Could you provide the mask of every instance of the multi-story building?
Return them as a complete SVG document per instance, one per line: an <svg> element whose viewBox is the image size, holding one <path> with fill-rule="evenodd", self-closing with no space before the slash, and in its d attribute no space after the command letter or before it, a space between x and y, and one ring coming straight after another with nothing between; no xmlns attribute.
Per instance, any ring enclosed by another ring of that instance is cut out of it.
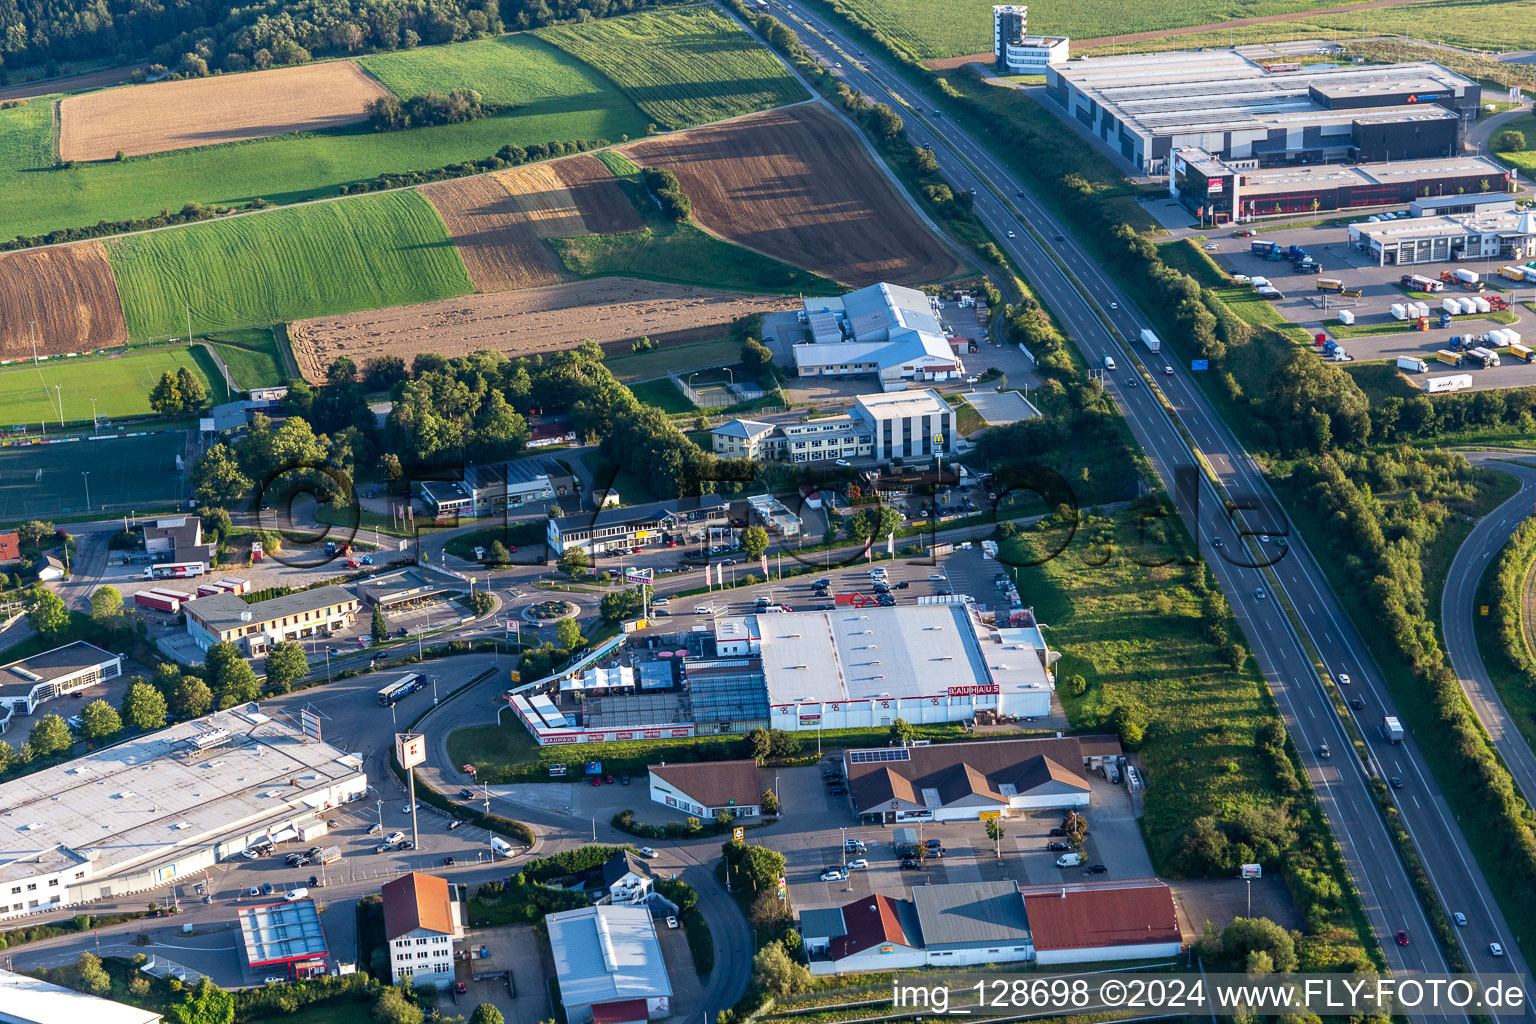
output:
<svg viewBox="0 0 1536 1024"><path fill-rule="evenodd" d="M413 872L384 885L382 889L385 935L388 947L392 984L429 985L445 987L453 982L453 942L464 936L464 924L456 887L439 877Z"/></svg>
<svg viewBox="0 0 1536 1024"><path fill-rule="evenodd" d="M1011 4L994 6L994 54L997 69L1006 74L1044 75L1047 65L1064 63L1070 58L1070 40L1065 36L1029 36L1027 30L1028 6Z"/></svg>
<svg viewBox="0 0 1536 1024"><path fill-rule="evenodd" d="M744 419L734 419L711 429L711 446L715 454L724 457L769 460L778 457L782 447L782 437L776 424Z"/></svg>
<svg viewBox="0 0 1536 1024"><path fill-rule="evenodd" d="M204 651L217 643L227 641L235 642L246 656L263 656L270 646L284 641L301 639L345 628L355 622L360 600L349 591L339 586L328 586L252 603L233 593L222 593L186 602L183 607L187 617L187 632Z"/></svg>
<svg viewBox="0 0 1536 1024"><path fill-rule="evenodd" d="M871 455L878 461L912 458L928 458L945 453L953 444L952 409L935 390L926 389L860 396L855 399L854 416L870 428L872 439Z"/></svg>
<svg viewBox="0 0 1536 1024"><path fill-rule="evenodd" d="M729 527L728 504L719 495L711 495L631 506L604 508L596 512L572 515L548 520L547 540L555 556L574 546L590 554L613 550L623 550L646 544L664 543L669 539L679 542L704 539L710 529Z"/></svg>
<svg viewBox="0 0 1536 1024"><path fill-rule="evenodd" d="M735 419L710 430L716 453L771 461L775 459L804 463L871 456L882 461L899 458L924 458L944 454L952 445L952 409L933 389L922 389L858 396L852 409L841 415L777 425Z"/></svg>

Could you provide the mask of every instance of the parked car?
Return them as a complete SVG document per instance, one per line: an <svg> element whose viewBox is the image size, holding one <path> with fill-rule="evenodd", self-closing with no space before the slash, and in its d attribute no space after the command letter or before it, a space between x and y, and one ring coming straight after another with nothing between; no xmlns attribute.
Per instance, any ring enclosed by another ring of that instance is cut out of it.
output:
<svg viewBox="0 0 1536 1024"><path fill-rule="evenodd" d="M1107 873L1107 866L1103 864L1092 864L1084 870L1084 875Z"/></svg>
<svg viewBox="0 0 1536 1024"><path fill-rule="evenodd" d="M289 902L295 902L303 900L309 897L309 890L305 887L300 887L289 891L285 895L285 900Z"/></svg>
<svg viewBox="0 0 1536 1024"><path fill-rule="evenodd" d="M397 830L388 834L384 839L384 843L392 845L400 842L405 839L405 834L401 831Z"/></svg>
<svg viewBox="0 0 1536 1024"><path fill-rule="evenodd" d="M845 876L843 872L840 868L828 868L821 873L820 878L821 881L835 881L844 880Z"/></svg>
<svg viewBox="0 0 1536 1024"><path fill-rule="evenodd" d="M916 859L910 858L905 858L900 861L899 870L916 870L920 868L920 864Z"/></svg>
<svg viewBox="0 0 1536 1024"><path fill-rule="evenodd" d="M260 888L262 895L271 895L275 893L275 888L272 883L268 882L269 883L263 883Z"/></svg>
<svg viewBox="0 0 1536 1024"><path fill-rule="evenodd" d="M447 856L443 858L443 864L446 866L453 866L457 863L453 856Z"/></svg>
<svg viewBox="0 0 1536 1024"><path fill-rule="evenodd" d="M615 783L615 778L612 774L604 776L603 781L606 784L610 784L610 785Z"/></svg>
<svg viewBox="0 0 1536 1024"><path fill-rule="evenodd" d="M620 776L620 784L626 786L630 785L631 780L629 774L624 774Z"/></svg>
<svg viewBox="0 0 1536 1024"><path fill-rule="evenodd" d="M677 916L668 916L666 919L666 926L670 929L677 929L679 926L679 922Z"/></svg>
<svg viewBox="0 0 1536 1024"><path fill-rule="evenodd" d="M446 828L451 831L460 827L465 823L463 819L453 819Z"/></svg>
<svg viewBox="0 0 1536 1024"><path fill-rule="evenodd" d="M947 576L941 573L931 573L928 577L928 581L947 581Z"/></svg>
<svg viewBox="0 0 1536 1024"><path fill-rule="evenodd" d="M1053 837L1062 837L1067 835L1066 830L1063 828L1057 827L1050 830L1049 835Z"/></svg>
<svg viewBox="0 0 1536 1024"><path fill-rule="evenodd" d="M866 849L866 845L862 840L854 839L850 839L844 841L844 849L849 852L858 851L862 851Z"/></svg>
<svg viewBox="0 0 1536 1024"><path fill-rule="evenodd" d="M252 886L245 891L245 895L248 897L258 897L262 895L260 887Z"/></svg>
<svg viewBox="0 0 1536 1024"><path fill-rule="evenodd" d="M925 841L926 848L931 851L939 849L942 849L942 841L936 838L930 838Z"/></svg>
<svg viewBox="0 0 1536 1024"><path fill-rule="evenodd" d="M1046 844L1046 849L1050 851L1068 851L1072 848L1070 844L1062 841L1051 841Z"/></svg>
<svg viewBox="0 0 1536 1024"><path fill-rule="evenodd" d="M827 792L829 796L840 796L846 794L846 789L841 785L835 785L837 786L830 787Z"/></svg>
<svg viewBox="0 0 1536 1024"><path fill-rule="evenodd" d="M856 858L856 859L848 861L847 866L850 869L868 869L868 861L864 858Z"/></svg>
<svg viewBox="0 0 1536 1024"><path fill-rule="evenodd" d="M648 859L655 859L659 856L659 852L647 846L641 848L639 852L642 857Z"/></svg>

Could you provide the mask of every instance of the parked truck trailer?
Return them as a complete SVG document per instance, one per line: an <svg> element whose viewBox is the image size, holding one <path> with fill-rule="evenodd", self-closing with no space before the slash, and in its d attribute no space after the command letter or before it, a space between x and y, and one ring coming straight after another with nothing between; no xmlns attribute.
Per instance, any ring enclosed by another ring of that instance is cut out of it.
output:
<svg viewBox="0 0 1536 1024"><path fill-rule="evenodd" d="M136 605L162 611L173 614L179 612L181 602L176 598L145 591L134 594L134 601Z"/></svg>
<svg viewBox="0 0 1536 1024"><path fill-rule="evenodd" d="M1448 393L1467 389L1472 387L1473 381L1470 374L1458 374L1441 377L1426 378L1424 384L1426 393L1433 394Z"/></svg>
<svg viewBox="0 0 1536 1024"><path fill-rule="evenodd" d="M1422 373L1426 372L1428 368L1426 363L1422 360L1414 357L1398 357L1396 361L1397 368L1403 370L1414 373Z"/></svg>

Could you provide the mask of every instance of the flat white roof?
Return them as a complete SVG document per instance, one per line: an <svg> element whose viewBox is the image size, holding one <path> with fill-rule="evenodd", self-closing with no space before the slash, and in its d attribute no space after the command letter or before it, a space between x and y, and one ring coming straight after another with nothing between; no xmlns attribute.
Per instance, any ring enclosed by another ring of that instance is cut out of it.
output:
<svg viewBox="0 0 1536 1024"><path fill-rule="evenodd" d="M1504 212L1483 211L1465 214L1416 217L1373 223L1366 221L1354 223L1349 226L1351 234L1368 238L1380 244L1388 244L1426 238L1492 234L1522 237L1536 234L1536 214L1523 211Z"/></svg>
<svg viewBox="0 0 1536 1024"><path fill-rule="evenodd" d="M791 347L797 366L814 367L833 365L874 363L882 370L910 362L931 359L953 364L956 358L949 342L941 336L921 331L909 331L887 341L798 344Z"/></svg>
<svg viewBox="0 0 1536 1024"><path fill-rule="evenodd" d="M866 411L869 419L889 419L927 415L936 415L950 410L950 406L933 389L923 389L875 394L860 395L855 398L857 406Z"/></svg>
<svg viewBox="0 0 1536 1024"><path fill-rule="evenodd" d="M566 1006L578 1006L610 1001L672 996L672 990L649 909L604 905L550 914L545 919L555 963L561 998Z"/></svg>
<svg viewBox="0 0 1536 1024"><path fill-rule="evenodd" d="M88 1021L92 1024L157 1024L162 1018L161 1014L80 992L21 974L0 970L0 1022L7 1024L77 1024Z"/></svg>
<svg viewBox="0 0 1536 1024"><path fill-rule="evenodd" d="M1020 630L995 630L980 623L967 605L911 605L891 607L838 608L828 612L801 612L756 616L756 625L761 634L762 663L770 705L949 695L951 689L991 683L998 685L1000 696L1048 688L1048 679L1032 638Z"/></svg>
<svg viewBox="0 0 1536 1024"><path fill-rule="evenodd" d="M240 828L251 832L282 816L325 805L327 791L336 783L362 774L360 760L261 714L247 715L231 709L135 738L0 785L0 880L35 876L90 862L90 877L101 877L129 867L154 863L180 850L200 849Z"/></svg>

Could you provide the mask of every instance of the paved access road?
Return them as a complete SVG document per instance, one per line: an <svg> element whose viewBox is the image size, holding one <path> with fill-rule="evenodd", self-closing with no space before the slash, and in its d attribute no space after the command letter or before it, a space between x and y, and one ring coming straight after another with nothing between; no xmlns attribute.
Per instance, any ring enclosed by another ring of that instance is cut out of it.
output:
<svg viewBox="0 0 1536 1024"><path fill-rule="evenodd" d="M1521 522L1536 512L1536 465L1531 461L1517 462L1518 455L1509 452L1477 451L1463 453L1475 464L1515 475L1521 490L1483 518L1463 542L1451 564L1442 593L1441 618L1447 652L1467 698L1527 801L1536 800L1536 757L1494 689L1478 648L1474 627L1478 612L1476 594L1483 575L1491 569L1492 561Z"/></svg>
<svg viewBox="0 0 1536 1024"><path fill-rule="evenodd" d="M1170 488L1231 604L1276 697L1307 772L1341 845L1389 965L1395 970L1445 971L1447 965L1368 789L1371 774L1384 774L1378 760L1390 752L1409 788L1393 794L1402 818L1424 857L1429 878L1449 910L1465 912L1474 924L1458 934L1464 957L1476 971L1525 970L1525 964L1479 867L1457 837L1454 813L1429 774L1412 739L1396 748L1370 740L1370 765L1349 756L1321 757L1323 745L1344 756L1353 748L1305 644L1270 593L1276 584L1295 610L1327 673L1348 672L1379 715L1393 708L1384 681L1306 546L1294 535L1283 557L1273 544L1259 548L1275 563L1273 574L1249 556L1238 526L1222 512L1225 495L1262 507L1246 515L1254 528L1289 534L1285 517L1258 468L1196 386L1189 371L1127 345L1150 321L1012 171L946 116L905 102L916 91L879 60L861 53L839 27L797 5L778 13L826 65L844 64L839 73L850 87L901 111L913 144L930 146L951 184L976 191L976 212L1058 318L1091 364L1102 366L1105 352L1125 362L1105 383L1156 471ZM1194 458L1181 426L1224 487L1221 495L1193 468ZM1492 940L1510 952L1504 959L1489 955Z"/></svg>

